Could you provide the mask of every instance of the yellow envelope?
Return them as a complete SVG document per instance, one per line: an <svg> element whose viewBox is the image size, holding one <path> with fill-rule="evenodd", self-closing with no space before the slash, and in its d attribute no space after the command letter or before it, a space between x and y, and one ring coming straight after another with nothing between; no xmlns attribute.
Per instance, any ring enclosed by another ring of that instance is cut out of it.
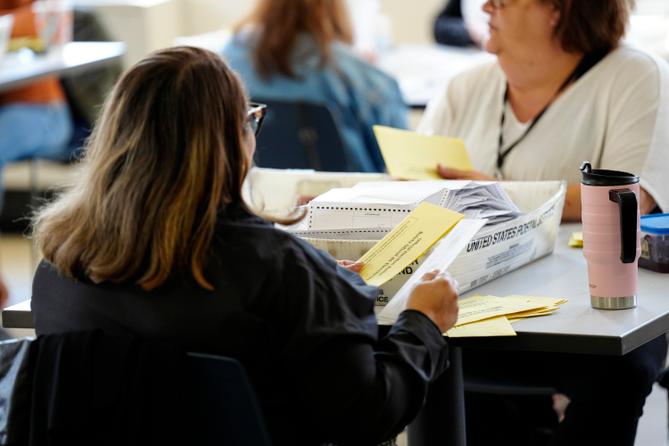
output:
<svg viewBox="0 0 669 446"><path fill-rule="evenodd" d="M498 317L454 327L447 331L445 335L452 338L471 337L509 336L516 336L516 333L507 317Z"/></svg>
<svg viewBox="0 0 669 446"><path fill-rule="evenodd" d="M422 135L411 131L403 130L382 126L374 126L373 129L388 171L392 176L405 179L424 180L441 179L436 172L437 164L462 170L474 170L466 151L463 140L441 136Z"/></svg>
<svg viewBox="0 0 669 446"><path fill-rule="evenodd" d="M508 301L504 298L493 296L473 296L459 301L459 312L458 319L455 325L458 326L495 317L545 308L544 303L526 303L516 300L510 300Z"/></svg>
<svg viewBox="0 0 669 446"><path fill-rule="evenodd" d="M405 267L422 255L435 243L454 227L464 216L456 212L428 203L421 203L390 232L359 259L364 265L360 273L361 277L370 285L380 286L402 271Z"/></svg>
<svg viewBox="0 0 669 446"><path fill-rule="evenodd" d="M558 308L553 308L555 309L537 310L535 311L533 310L525 312L510 314L505 317L511 321L519 320L521 319L535 317L546 316L552 314L556 312Z"/></svg>
<svg viewBox="0 0 669 446"><path fill-rule="evenodd" d="M563 304L567 302L567 298L557 298L541 296L512 295L503 298L509 301L524 303L539 303L543 304L548 307L557 306Z"/></svg>

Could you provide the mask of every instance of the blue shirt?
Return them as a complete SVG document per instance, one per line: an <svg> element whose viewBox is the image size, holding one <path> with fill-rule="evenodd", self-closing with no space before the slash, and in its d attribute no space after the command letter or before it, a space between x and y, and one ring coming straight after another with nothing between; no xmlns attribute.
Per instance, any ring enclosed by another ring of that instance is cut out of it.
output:
<svg viewBox="0 0 669 446"><path fill-rule="evenodd" d="M407 109L396 81L382 71L359 58L344 43L336 42L331 43L331 57L328 63L322 67L319 52L312 39L306 35L299 36L293 55L293 70L297 77L293 78L277 73L265 80L254 68L253 53L255 36L253 32L246 31L237 34L223 49L223 56L234 70L238 72L245 83L251 97L261 97L270 100L303 100L327 105L340 113L343 139L350 170L362 172L381 172L386 169L372 130L372 125L378 124L407 129Z"/></svg>

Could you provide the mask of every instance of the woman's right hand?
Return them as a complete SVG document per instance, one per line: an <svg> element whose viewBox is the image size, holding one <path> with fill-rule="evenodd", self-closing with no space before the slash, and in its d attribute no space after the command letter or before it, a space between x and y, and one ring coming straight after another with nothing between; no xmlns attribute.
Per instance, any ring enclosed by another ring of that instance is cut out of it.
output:
<svg viewBox="0 0 669 446"><path fill-rule="evenodd" d="M451 282L444 273L436 270L425 274L414 288L408 300L407 309L410 309L422 312L438 326L443 334L454 325L457 320L458 314L458 294Z"/></svg>

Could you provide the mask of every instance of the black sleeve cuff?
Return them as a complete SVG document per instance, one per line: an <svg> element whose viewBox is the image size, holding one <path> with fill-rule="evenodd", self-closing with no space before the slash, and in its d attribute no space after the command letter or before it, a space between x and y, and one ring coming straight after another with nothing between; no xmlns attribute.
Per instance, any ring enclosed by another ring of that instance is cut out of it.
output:
<svg viewBox="0 0 669 446"><path fill-rule="evenodd" d="M447 342L437 326L426 316L421 312L413 310L405 310L400 315L388 334L387 339L392 342L405 361L424 374L425 378L430 381L435 379L448 367L448 359Z"/></svg>

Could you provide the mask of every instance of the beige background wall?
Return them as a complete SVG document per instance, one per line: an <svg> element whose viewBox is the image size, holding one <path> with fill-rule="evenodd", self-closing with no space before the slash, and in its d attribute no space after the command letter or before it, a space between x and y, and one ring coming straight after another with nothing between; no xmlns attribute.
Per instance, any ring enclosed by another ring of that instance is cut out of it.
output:
<svg viewBox="0 0 669 446"><path fill-rule="evenodd" d="M91 8L99 12L99 16L115 39L125 41L128 46L125 60L127 64L133 63L150 51L173 44L175 37L200 34L214 31L229 27L249 12L255 4L254 0L75 0L75 4ZM411 2L404 0L378 0L381 12L389 17L392 33L392 38L395 43L415 43L430 42L432 38L431 34L432 20L445 0L415 0ZM366 0L348 0L353 6Z"/></svg>
<svg viewBox="0 0 669 446"><path fill-rule="evenodd" d="M88 6L98 11L101 18L114 37L127 43L126 64L133 63L150 51L172 45L177 36L190 36L228 28L251 10L256 0L75 0L75 4ZM352 8L362 9L365 2L378 2L380 12L388 18L391 41L396 44L413 43L427 43L432 41L432 21L447 0L347 0ZM637 0L637 12L641 14L655 14L655 16L645 16L633 23L637 31L635 42L663 56L669 56L669 0Z"/></svg>
<svg viewBox="0 0 669 446"><path fill-rule="evenodd" d="M381 12L390 18L395 40L402 42L426 42L431 40L431 25L433 18L441 7L445 4L445 0L416 0L412 1L404 0L378 0ZM194 34L216 30L230 25L250 11L256 0L221 1L217 0L174 0L180 3L184 25L184 31L188 34ZM366 0L349 0L349 4L354 7L356 3L361 3Z"/></svg>

